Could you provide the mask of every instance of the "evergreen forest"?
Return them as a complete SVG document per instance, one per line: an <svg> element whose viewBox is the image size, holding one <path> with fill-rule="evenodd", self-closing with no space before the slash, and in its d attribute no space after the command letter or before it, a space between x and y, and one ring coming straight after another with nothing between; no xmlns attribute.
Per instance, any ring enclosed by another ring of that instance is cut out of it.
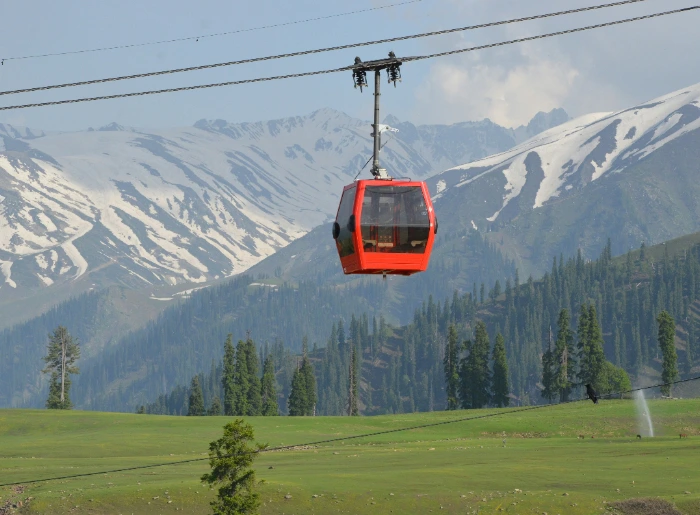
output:
<svg viewBox="0 0 700 515"><path fill-rule="evenodd" d="M457 407L481 407L487 405L530 405L558 399L543 384L548 352L555 352L558 337L573 347L575 335L582 357L580 378L589 374L585 359L597 360L595 367L609 367L617 385L625 385L627 374L636 382L647 378L660 379L662 359L657 318L664 310L675 322L675 343L680 377L689 377L699 364L698 320L700 313L700 245L695 244L669 251L672 244L635 250L613 259L610 241L597 260L585 262L580 252L574 257L553 259L551 270L538 282L531 277L522 282L516 270L513 278L489 287L474 284L471 292L452 291L452 295L437 301L431 296L415 312L412 324L400 327L391 326L382 317L365 313L334 321L324 345L307 353L315 374L317 394L316 415L352 414L353 401L362 415L440 410ZM280 341L271 349L276 355L276 379L282 415L287 413L286 403L300 358L291 354ZM170 392L170 413L185 413L186 388L182 387L178 403L171 400L178 390ZM463 382L471 366L485 371L485 377L471 384ZM564 384L565 397L582 394L581 383ZM560 336L564 312L572 334ZM217 384L210 376L217 373L215 363L209 376L202 375L202 381ZM450 374L455 375L457 383L449 385ZM593 345L591 352L584 348Z"/></svg>

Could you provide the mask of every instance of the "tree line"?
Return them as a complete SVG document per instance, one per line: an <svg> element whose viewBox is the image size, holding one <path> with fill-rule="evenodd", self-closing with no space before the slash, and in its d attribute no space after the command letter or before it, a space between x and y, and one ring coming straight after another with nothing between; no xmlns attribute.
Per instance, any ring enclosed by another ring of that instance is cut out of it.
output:
<svg viewBox="0 0 700 515"><path fill-rule="evenodd" d="M325 347L308 352L306 359L314 365L318 396L316 415L377 414L520 404L569 400L587 382L603 393L628 389L630 375L636 376L646 367L664 368L657 343L658 314L666 309L669 318L680 317L678 336L672 339L681 351L680 368L689 375L697 346L695 301L700 290L700 249L697 245L680 256L670 257L667 251L652 257L645 247L613 260L608 245L598 260L585 263L579 252L575 258L554 260L552 271L536 282L531 277L522 285L517 274L502 289L498 280L490 290L473 284L472 292L455 292L442 303L429 297L415 313L413 322L403 327L392 327L381 317L352 315L347 326L342 319L333 323ZM300 360L289 354L286 360ZM286 380L291 382L293 367Z"/></svg>
<svg viewBox="0 0 700 515"><path fill-rule="evenodd" d="M395 328L374 317L352 316L347 333L342 320L333 324L325 348L315 355L319 395L319 414L345 415L350 394L350 362L357 362L359 392L357 400L361 413L369 415L500 404L494 400L496 370L499 378L499 393L506 389L511 403L532 404L544 401L569 399L582 384L591 383L604 392L626 390L631 377L661 369L663 379L673 376L657 340L660 312L680 322L672 347L678 349L677 366L686 377L692 372L698 352L697 325L700 288L700 246L696 245L671 257L666 246L649 251L645 245L613 260L609 241L598 260L586 262L580 252L571 259L554 258L552 269L540 280L521 283L518 272L502 286L497 280L491 289L474 284L471 292L455 292L443 302L435 302L431 295L415 313L412 324ZM445 370L445 357L452 355L448 374ZM489 357L486 341L496 341ZM353 351L361 358L352 360ZM465 378L472 377L472 385Z"/></svg>
<svg viewBox="0 0 700 515"><path fill-rule="evenodd" d="M75 400L86 409L132 410L133 406L153 402L152 392L170 392L179 385L189 385L194 374L208 373L212 358L218 363L221 359L221 344L229 334L244 335L249 330L259 344L273 347L282 341L292 353L299 354L303 337L307 334L309 341L321 341L327 333L330 321L349 316L360 305L371 311L382 302L384 291L380 283L349 286L339 296L337 288L316 285L308 281L278 285L254 284L260 277L238 276L225 285L206 288L193 293L189 300L167 309L157 319L105 349L98 359L92 359L83 364ZM279 382L286 391L283 403L286 407L293 368L282 354L275 354L275 366L285 368L284 376ZM136 379L126 383L122 380L126 375ZM375 299L371 304L363 301L365 297ZM223 391L218 394L223 400Z"/></svg>
<svg viewBox="0 0 700 515"><path fill-rule="evenodd" d="M407 280L386 283L370 278L345 280L339 291L337 283L329 284L327 278L337 277L337 263L331 260L322 272L315 268L302 279L292 283L270 284L274 269L254 268L270 274L240 275L224 283L193 292L188 300L168 308L155 320L140 329L129 332L124 324L108 335L98 329L114 325L114 304L122 302L124 294L119 287L86 293L61 303L39 316L0 331L0 384L0 407L41 407L45 400L46 381L41 372L47 333L62 325L84 344L81 374L73 377L73 402L84 409L120 410L131 411L135 405L154 401L153 392L162 393L170 392L179 385L188 388L193 374L208 373L211 360L220 360L221 344L229 333L242 336L249 329L259 343L282 341L295 353L300 353L303 335L323 346L332 323L343 319L347 326L353 313L360 317L363 311L370 317L381 312L389 319L404 323L410 320L414 305L431 292L436 295L471 282L477 276L488 283L513 274L513 263L503 258L497 248L476 231L464 230L438 235L440 251L433 258L430 269ZM397 296L408 300L399 304L393 300ZM289 366L289 380L293 369Z"/></svg>
<svg viewBox="0 0 700 515"><path fill-rule="evenodd" d="M446 409L453 410L459 407L466 409L475 409L490 405L506 407L510 404L508 378L508 370L504 340L500 332L496 335L495 342L491 355L492 367L489 363L490 343L485 323L480 321L476 324L473 340L466 340L460 345L456 328L453 324L449 327L443 363L447 398Z"/></svg>
<svg viewBox="0 0 700 515"><path fill-rule="evenodd" d="M557 336L553 347L550 339L548 348L542 355L542 397L551 402L556 398L561 402L568 402L574 389L583 385L590 385L600 394L628 391L632 386L627 372L606 359L603 347L603 337L594 304L582 305L576 334L578 342L574 342L575 336L570 326L570 316L567 309L562 309L559 314Z"/></svg>
<svg viewBox="0 0 700 515"><path fill-rule="evenodd" d="M609 390L604 384L624 384L623 371L632 376L662 367L662 350L657 344L658 314L665 310L678 324L675 341L679 371L686 377L694 366L697 353L697 302L700 291L700 247L696 245L672 257L667 250L641 248L613 260L609 244L597 260L585 262L580 252L570 259L554 258L552 269L540 280L521 283L518 272L502 286L497 280L491 289L475 284L469 292L455 291L441 303L430 296L414 314L412 324L393 328L380 317L363 314L331 321L331 331L324 347L307 351L305 360L314 368L317 387L316 415L363 414L367 415L443 409L448 406L448 387L444 360L452 326L457 335L457 378L468 366L478 371L488 361L488 371L492 376L487 399L483 380L472 385L462 384L450 397L450 406L497 405L493 398L495 369L507 370L500 384L507 384L509 404L531 404L571 396L584 377L595 377L599 388ZM294 373L301 367L303 356L294 356L278 339L272 345L262 344L262 354L273 353L280 412L287 414ZM188 387L178 387L162 398L153 412L184 413ZM215 392L207 383L220 383L200 375L206 405L210 404ZM485 355L485 340L496 342ZM476 331L479 322L484 323L477 342ZM209 376L222 373L215 364Z"/></svg>
<svg viewBox="0 0 700 515"><path fill-rule="evenodd" d="M308 342L305 337L302 344L303 355L289 375L287 366L275 367L275 355L281 356L281 361L291 364L293 358L280 342L274 348L264 345L259 349L250 334L234 346L233 336L229 333L223 347L223 357L219 363L212 362L209 374L198 374L192 378L189 387L179 386L168 393L160 395L155 402L138 406L137 413L201 416L276 416L285 412L294 416L307 416L315 414L316 400L316 386L313 367L308 357ZM280 379L288 384L287 389L279 385Z"/></svg>

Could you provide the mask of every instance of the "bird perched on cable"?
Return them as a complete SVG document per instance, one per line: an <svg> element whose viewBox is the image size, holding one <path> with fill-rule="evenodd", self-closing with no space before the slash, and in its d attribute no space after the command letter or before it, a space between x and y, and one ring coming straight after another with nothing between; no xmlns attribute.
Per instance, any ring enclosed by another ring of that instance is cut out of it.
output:
<svg viewBox="0 0 700 515"><path fill-rule="evenodd" d="M586 384L586 391L589 399L593 401L596 405L598 402L598 398L597 394L593 388L590 384Z"/></svg>

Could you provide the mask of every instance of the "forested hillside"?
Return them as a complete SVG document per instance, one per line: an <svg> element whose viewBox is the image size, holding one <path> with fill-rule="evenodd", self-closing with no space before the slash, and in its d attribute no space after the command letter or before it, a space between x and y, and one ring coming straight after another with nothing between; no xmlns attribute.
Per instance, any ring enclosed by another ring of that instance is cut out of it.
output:
<svg viewBox="0 0 700 515"><path fill-rule="evenodd" d="M256 280L249 276L241 276L228 283L194 292L189 300L166 310L159 318L142 329L129 334L99 357L82 363L80 375L75 377L73 389L74 403L82 408L108 410L131 410L135 404L142 404L154 398L153 393L166 393L179 384L188 384L191 377L199 371L208 370L212 359L220 360L225 339L230 332L240 338L249 332L256 341L274 344L277 340L298 351L306 334L311 342L322 342L334 320L350 317L356 306L361 305L371 312L378 311L385 300L387 287L380 281L367 281L356 286L338 289L318 286L309 282L295 284L276 284L268 278L260 277Z"/></svg>
<svg viewBox="0 0 700 515"><path fill-rule="evenodd" d="M145 403L155 392L164 394L178 384L187 384L192 375L207 368L212 359L220 360L220 346L228 333L243 335L249 330L258 343L280 341L294 352L299 352L303 335L323 346L334 323L361 311L382 314L394 325L409 323L414 309L432 292L461 289L476 277L485 277L492 281L512 274L513 266L476 231L466 230L460 233L438 235L437 251L428 272L411 277L349 277L340 284L328 284L327 277L340 271L335 249L325 249L325 244L308 252L304 250L287 262L309 261L306 274L290 279L280 268L288 263L273 261L271 266L257 270L254 280L252 274L183 295L161 292L155 296L182 298L148 326L143 327L164 308L151 293L114 288L104 293L93 293L64 302L45 315L15 326L0 333L0 352L14 358L0 363L0 406L22 407L44 405L45 387L40 371L48 333L62 323L83 345L82 373L75 378L74 401L80 408L101 409L131 409L134 403ZM466 245L470 250L468 255L459 250ZM323 231L325 240L332 242L330 235Z"/></svg>
<svg viewBox="0 0 700 515"><path fill-rule="evenodd" d="M518 405L544 402L541 393L542 355L556 334L559 312L567 308L572 315L572 327L576 327L582 304L592 303L603 330L605 356L610 362L625 369L638 382L657 374L660 367L656 317L660 311L667 310L676 320L676 344L681 375L687 376L697 369L700 353L699 331L700 301L700 233L651 248L645 247L613 259L608 243L599 259L586 263L580 254L565 261L562 257L553 260L552 268L540 281L521 281L517 274L502 285L498 280L491 289L474 286L472 291L462 294L455 291L443 301L435 302L431 296L415 313L413 322L405 327L391 327L370 314L351 316L349 323L335 322L323 348L312 353L318 388L318 414L338 415L346 412L352 348L361 353L360 412L367 415L445 409L446 401L443 358L449 327L455 324L461 341L472 338L476 320L485 321L492 344L497 331L504 335L512 400ZM278 392L288 387L289 374L279 367ZM176 414L182 407L170 411Z"/></svg>
<svg viewBox="0 0 700 515"><path fill-rule="evenodd" d="M157 302L144 302L142 295L124 288L114 287L98 291L90 291L58 304L45 313L26 322L9 327L0 332L0 407L39 406L45 401L46 379L40 372L45 365L41 358L46 354L48 334L60 325L68 327L72 335L81 342L83 362L97 357L131 330L144 324L162 309Z"/></svg>
<svg viewBox="0 0 700 515"><path fill-rule="evenodd" d="M461 340L470 339L477 319L486 322L492 345L497 331L504 335L511 390L518 404L540 403L541 358L556 330L560 309L568 309L576 326L582 304L590 302L595 306L603 331L605 353L608 360L621 367L638 380L660 368L656 318L660 311L666 310L677 320L676 343L681 374L688 375L696 367L700 350L698 339L698 317L700 311L700 249L697 236L691 248L678 248L675 254L667 249L674 244L662 245L652 253L644 248L612 260L609 244L598 260L587 263L579 255L566 261L561 257L555 260L550 271L537 283L530 277L523 285L517 275L503 286L499 281L488 291L477 289L462 295L455 293L440 303L429 299L415 314L413 323L395 331L394 338L387 338L380 329L378 338L370 338L362 331L355 340L364 353L362 397L368 413L398 412L415 410L444 409L446 401L444 387L443 358L449 325L456 324ZM341 381L333 381L333 375L341 375L348 366L348 351L331 338L325 355L317 370L321 408L330 414L339 412L335 403L323 404L323 399L346 398ZM375 349L372 342L386 340L387 344Z"/></svg>
<svg viewBox="0 0 700 515"><path fill-rule="evenodd" d="M394 324L405 325L411 321L414 310L431 295L439 298L456 289L461 292L471 290L473 282L492 284L516 273L514 262L506 257L476 229L464 227L454 230L442 230L442 220L448 216L437 213L441 224L434 244L429 267L426 272L406 277L399 276L389 277L386 282L389 293L382 311L387 320ZM331 223L312 231L250 269L250 274L264 274L274 276L290 282L311 281L320 286L333 287L339 284L357 285L370 281L382 281L379 277L369 278L365 276L343 275L334 241L331 236Z"/></svg>

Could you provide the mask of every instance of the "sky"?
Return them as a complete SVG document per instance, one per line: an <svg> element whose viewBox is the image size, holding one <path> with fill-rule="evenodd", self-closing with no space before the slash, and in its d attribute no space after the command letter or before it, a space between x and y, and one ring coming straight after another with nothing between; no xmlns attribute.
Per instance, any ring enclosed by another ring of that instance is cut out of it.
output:
<svg viewBox="0 0 700 515"><path fill-rule="evenodd" d="M407 0L309 1L259 0L255 2L208 0L193 2L178 0L102 0L98 2L34 0L4 3L0 37L0 91L200 65L386 38L594 5L607 0L416 0L407 4L367 12L216 37L108 51L26 59L9 59L30 55L142 43L247 29L385 6ZM623 109L700 81L700 61L694 57L700 44L700 10L527 43L404 64L402 70L403 81L395 87L382 83L382 117L388 114L416 124L446 124L487 119L511 128L528 122L537 112L562 107L572 116ZM0 111L0 122L50 131L79 131L112 123L148 129L191 125L199 119L222 119L236 123L304 115L326 106L369 121L372 115L372 92L353 89L350 71L288 80L79 104ZM293 58L136 80L16 95L0 95L2 106L185 86L336 68L352 64L355 55L367 60L384 58L391 49L400 57L446 51L518 38L694 5L692 0L647 0L637 4L531 22Z"/></svg>

